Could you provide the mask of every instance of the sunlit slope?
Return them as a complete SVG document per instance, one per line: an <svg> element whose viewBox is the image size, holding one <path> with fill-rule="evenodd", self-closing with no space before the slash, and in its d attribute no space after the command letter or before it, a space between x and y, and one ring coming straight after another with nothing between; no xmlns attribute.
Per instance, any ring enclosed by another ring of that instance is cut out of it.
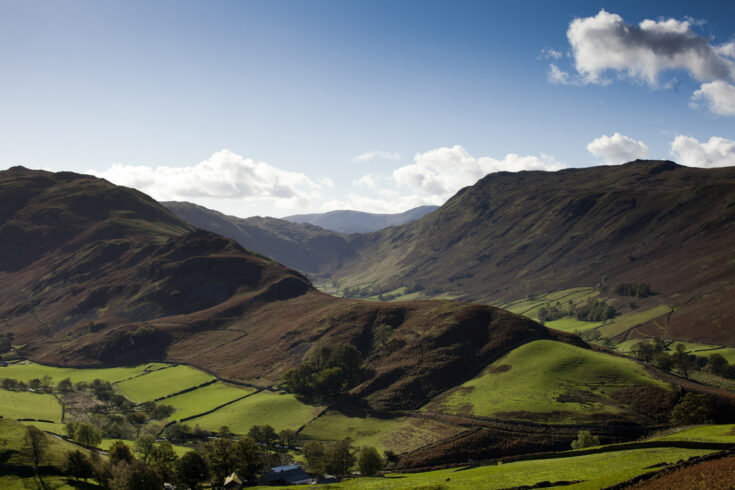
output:
<svg viewBox="0 0 735 490"><path fill-rule="evenodd" d="M666 390L670 389L668 385L655 379L634 361L557 342L541 340L523 345L492 364L477 377L436 398L422 409L426 411L553 423L572 423L589 422L606 418L645 420L644 416L634 411L623 402L616 400L616 395L622 389L644 385Z"/></svg>

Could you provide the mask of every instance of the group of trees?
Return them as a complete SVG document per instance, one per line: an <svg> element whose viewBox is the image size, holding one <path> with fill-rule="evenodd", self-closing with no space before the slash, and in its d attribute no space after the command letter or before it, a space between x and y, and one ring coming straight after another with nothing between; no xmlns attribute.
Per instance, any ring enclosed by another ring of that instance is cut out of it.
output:
<svg viewBox="0 0 735 490"><path fill-rule="evenodd" d="M571 299L565 308L558 300L554 305L550 303L538 309L537 317L539 322L543 324L547 321L551 321L570 316L574 317L578 320L592 322L602 322L614 318L617 314L616 310L604 300L600 300L589 297L583 305L575 305Z"/></svg>
<svg viewBox="0 0 735 490"><path fill-rule="evenodd" d="M318 347L312 356L298 367L287 371L283 378L289 390L308 399L320 400L326 397L336 396L344 393L350 387L357 383L362 373L360 352L351 344L342 343L334 345L323 345Z"/></svg>
<svg viewBox="0 0 735 490"><path fill-rule="evenodd" d="M652 295L650 284L646 283L635 284L633 283L620 283L613 289L613 293L619 296L630 296L640 298L644 298L648 297Z"/></svg>
<svg viewBox="0 0 735 490"><path fill-rule="evenodd" d="M343 476L350 474L351 470L356 463L362 476L374 476L383 468L384 462L374 447L363 447L357 451L351 444L351 440L348 438L341 441L326 443L314 441L307 442L303 447L303 451L307 464L307 468L311 471L318 474L329 474Z"/></svg>
<svg viewBox="0 0 735 490"><path fill-rule="evenodd" d="M718 376L730 379L735 379L735 365L731 365L724 357L716 353L706 356L699 356L687 352L685 344L677 343L672 352L667 352L667 343L658 337L652 341L642 341L634 345L631 349L631 353L640 361L652 364L665 371L677 370L687 378L691 370L708 372Z"/></svg>

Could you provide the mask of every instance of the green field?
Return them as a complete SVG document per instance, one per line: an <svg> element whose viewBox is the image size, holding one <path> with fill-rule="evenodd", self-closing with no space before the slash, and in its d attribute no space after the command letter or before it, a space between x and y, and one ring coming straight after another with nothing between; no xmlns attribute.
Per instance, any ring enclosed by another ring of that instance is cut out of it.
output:
<svg viewBox="0 0 735 490"><path fill-rule="evenodd" d="M503 489L545 482L572 481L581 481L579 483L559 488L578 490L603 488L629 479L640 474L652 471L651 466L663 463L671 463L712 452L705 450L696 450L664 448L660 449L642 449L542 460L524 461L471 468L455 468L421 473L401 474L391 474L381 478L364 478L349 480L339 484L329 485L330 488L358 489L414 489L418 488L435 489Z"/></svg>
<svg viewBox="0 0 735 490"><path fill-rule="evenodd" d="M0 454L4 451L10 451L4 455L9 458L3 462L16 465L32 465L32 455L27 452L21 450L25 445L26 424L8 419L0 419ZM62 466L66 453L71 450L80 449L79 447L63 440L47 435L48 445L45 458L41 461L42 465Z"/></svg>
<svg viewBox="0 0 735 490"><path fill-rule="evenodd" d="M534 295L530 298L525 298L519 299L506 303L495 305L506 310L535 319L539 308L558 302L564 307L568 305L570 300L576 305L586 301L587 298L599 296L599 291L597 288L587 287L578 287L562 290L560 290L538 295Z"/></svg>
<svg viewBox="0 0 735 490"><path fill-rule="evenodd" d="M116 439L104 438L99 445L98 448L105 451L109 450L114 443L118 441L122 442L128 446L133 452L135 448L135 441L120 439ZM192 451L192 449L185 446L175 445L171 444L176 454L180 457L186 453Z"/></svg>
<svg viewBox="0 0 735 490"><path fill-rule="evenodd" d="M81 382L91 383L95 379L102 379L113 383L154 370L164 368L167 364L155 363L143 364L131 367L102 368L96 369L61 368L42 365L28 361L23 361L0 368L0 378L11 378L27 382L35 378L41 379L46 375L50 376L55 384L66 378L70 378L74 383Z"/></svg>
<svg viewBox="0 0 735 490"><path fill-rule="evenodd" d="M644 310L635 310L619 316L598 329L603 337L612 338L636 326L666 315L672 310L666 305L660 305Z"/></svg>
<svg viewBox="0 0 735 490"><path fill-rule="evenodd" d="M380 419L372 417L357 418L347 416L335 411L330 411L311 422L302 430L301 434L309 438L319 440L341 440L350 437L354 446L373 446L381 452L390 449L397 453L406 452L432 443L461 432L462 428L451 426L424 417L403 417L392 419Z"/></svg>
<svg viewBox="0 0 735 490"><path fill-rule="evenodd" d="M263 391L222 408L210 414L187 421L186 424L193 426L198 425L202 428L213 431L217 431L223 426L228 426L233 433L240 434L246 434L253 425L271 425L278 431L285 429L295 430L306 424L318 414L323 408L303 404L290 394Z"/></svg>
<svg viewBox="0 0 735 490"><path fill-rule="evenodd" d="M602 322L590 322L578 320L572 317L566 317L561 319L552 321L547 321L544 325L549 328L571 333L582 332L596 328L602 325Z"/></svg>
<svg viewBox="0 0 735 490"><path fill-rule="evenodd" d="M477 377L436 398L422 409L427 411L526 420L537 422L559 423L578 422L589 418L596 414L616 414L625 412L609 396L618 389L644 383L669 388L665 384L653 378L635 362L553 341L541 340L526 344L514 350L491 365Z"/></svg>
<svg viewBox="0 0 735 490"><path fill-rule="evenodd" d="M727 424L723 425L708 425L696 427L674 433L653 439L654 440L679 441L711 442L720 443L731 443L735 444L735 424Z"/></svg>
<svg viewBox="0 0 735 490"><path fill-rule="evenodd" d="M61 406L55 397L49 394L36 393L25 391L11 391L0 389L0 415L6 418L17 419L30 418L48 420L54 422L61 422L62 410Z"/></svg>
<svg viewBox="0 0 735 490"><path fill-rule="evenodd" d="M200 370L184 365L179 365L156 371L131 379L117 383L116 387L129 399L138 403L170 395L215 379L214 377Z"/></svg>
<svg viewBox="0 0 735 490"><path fill-rule="evenodd" d="M249 394L255 392L255 388L241 387L218 381L212 384L166 399L160 403L172 406L176 408L176 412L168 419L173 420L177 420L206 412L230 401L235 400Z"/></svg>

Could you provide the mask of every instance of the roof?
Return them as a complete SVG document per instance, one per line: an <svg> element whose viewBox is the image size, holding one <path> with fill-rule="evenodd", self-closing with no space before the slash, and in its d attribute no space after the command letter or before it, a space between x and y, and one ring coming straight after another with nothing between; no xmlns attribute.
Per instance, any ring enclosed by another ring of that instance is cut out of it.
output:
<svg viewBox="0 0 735 490"><path fill-rule="evenodd" d="M224 482L225 486L233 482L242 485L242 482L238 476L236 472L234 472L226 478Z"/></svg>
<svg viewBox="0 0 735 490"><path fill-rule="evenodd" d="M272 468L262 476L269 482L273 482L284 481L290 483L303 482L311 479L311 477L305 472L301 466L293 464L295 465L291 465Z"/></svg>

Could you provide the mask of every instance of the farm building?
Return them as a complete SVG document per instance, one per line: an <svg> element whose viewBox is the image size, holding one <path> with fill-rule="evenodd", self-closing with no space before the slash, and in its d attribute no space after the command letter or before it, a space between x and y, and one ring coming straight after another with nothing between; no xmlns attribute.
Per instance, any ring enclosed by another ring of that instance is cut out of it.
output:
<svg viewBox="0 0 735 490"><path fill-rule="evenodd" d="M299 484L301 485L314 483L314 479L304 471L304 469L298 465L294 464L285 466L275 467L264 473L258 480L258 485L280 485Z"/></svg>

